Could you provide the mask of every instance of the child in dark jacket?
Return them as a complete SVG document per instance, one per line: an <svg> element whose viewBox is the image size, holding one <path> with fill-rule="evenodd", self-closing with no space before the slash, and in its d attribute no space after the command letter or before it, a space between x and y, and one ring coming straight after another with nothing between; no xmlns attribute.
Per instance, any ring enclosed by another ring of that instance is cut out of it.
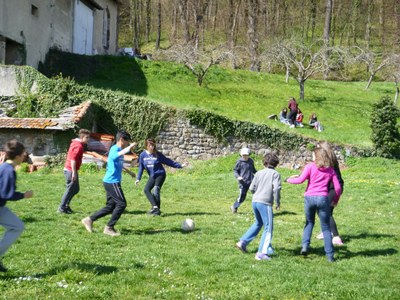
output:
<svg viewBox="0 0 400 300"><path fill-rule="evenodd" d="M257 171L254 166L254 161L249 157L250 153L250 148L242 148L240 152L241 158L237 160L236 164L234 168L234 175L238 181L239 189L239 195L238 197L231 207L232 213L236 213L239 207L245 200L251 183L254 177L254 175Z"/></svg>
<svg viewBox="0 0 400 300"><path fill-rule="evenodd" d="M25 198L29 198L33 196L33 192L31 190L24 193L16 191L16 176L15 167L23 162L26 156L25 147L19 142L15 140L11 140L5 144L6 161L0 165L0 225L5 228L5 232L0 242L0 258L4 255L11 245L14 243L24 230L24 223L9 209L5 206L7 201L17 201ZM6 272L7 270L0 260L0 272Z"/></svg>

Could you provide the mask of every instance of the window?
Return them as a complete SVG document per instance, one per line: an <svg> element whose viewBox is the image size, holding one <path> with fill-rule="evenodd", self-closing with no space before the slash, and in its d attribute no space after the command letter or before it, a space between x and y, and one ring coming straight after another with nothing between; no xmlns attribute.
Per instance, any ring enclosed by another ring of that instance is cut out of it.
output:
<svg viewBox="0 0 400 300"><path fill-rule="evenodd" d="M34 6L36 5L31 5L31 14L36 17L38 17L38 7Z"/></svg>

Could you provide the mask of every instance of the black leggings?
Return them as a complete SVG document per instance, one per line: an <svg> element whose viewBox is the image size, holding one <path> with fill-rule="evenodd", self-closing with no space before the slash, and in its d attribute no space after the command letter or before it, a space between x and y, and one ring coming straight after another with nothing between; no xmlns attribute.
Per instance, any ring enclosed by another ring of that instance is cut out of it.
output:
<svg viewBox="0 0 400 300"><path fill-rule="evenodd" d="M156 207L161 208L161 203L160 194L161 188L166 178L166 174L165 174L155 177L157 178L149 177L149 178L144 189L144 192L150 203L151 203L152 207Z"/></svg>

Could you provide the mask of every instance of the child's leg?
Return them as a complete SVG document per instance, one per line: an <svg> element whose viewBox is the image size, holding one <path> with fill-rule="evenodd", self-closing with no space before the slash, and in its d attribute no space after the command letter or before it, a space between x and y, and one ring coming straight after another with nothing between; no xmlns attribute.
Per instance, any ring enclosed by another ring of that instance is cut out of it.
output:
<svg viewBox="0 0 400 300"><path fill-rule="evenodd" d="M159 209L161 209L161 205L160 192L166 177L166 175L162 175L157 177L156 176L152 194L153 194L156 204Z"/></svg>
<svg viewBox="0 0 400 300"><path fill-rule="evenodd" d="M245 201L249 187L249 186L241 184L239 184L239 195L235 202L234 201L233 207L236 211L238 209L242 202L243 203Z"/></svg>
<svg viewBox="0 0 400 300"><path fill-rule="evenodd" d="M146 184L145 189L144 187L144 192L146 196L150 203L151 203L152 207L158 207L157 203L154 197L154 196L151 191L155 185L155 181L154 178L150 177L149 177L148 181Z"/></svg>
<svg viewBox="0 0 400 300"><path fill-rule="evenodd" d="M247 231L240 239L240 241L243 241L246 245L252 241L257 235L261 229L263 225L263 223L261 215L258 207L260 203L253 202L252 204L253 210L255 217L255 221L253 224Z"/></svg>
<svg viewBox="0 0 400 300"><path fill-rule="evenodd" d="M0 241L0 257L4 255L9 248L17 239L20 236L24 229L24 223L10 210L6 207L0 207L0 223L6 230L3 237Z"/></svg>
<svg viewBox="0 0 400 300"><path fill-rule="evenodd" d="M259 245L258 252L262 253L267 254L269 246L270 247L272 247L271 243L272 243L273 221L273 214L272 207L268 205L262 204L264 206L260 208L261 217L264 225L264 228L263 233Z"/></svg>

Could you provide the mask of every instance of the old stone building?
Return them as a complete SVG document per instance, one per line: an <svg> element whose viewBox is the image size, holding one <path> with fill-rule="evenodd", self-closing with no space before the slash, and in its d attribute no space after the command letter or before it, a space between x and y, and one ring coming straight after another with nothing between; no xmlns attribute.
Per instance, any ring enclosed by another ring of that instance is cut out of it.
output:
<svg viewBox="0 0 400 300"><path fill-rule="evenodd" d="M37 68L39 62L43 62L49 49L54 47L67 52L90 55L99 54L115 54L117 50L118 26L118 8L121 0L14 0L0 0L0 64L23 65L29 65Z"/></svg>

